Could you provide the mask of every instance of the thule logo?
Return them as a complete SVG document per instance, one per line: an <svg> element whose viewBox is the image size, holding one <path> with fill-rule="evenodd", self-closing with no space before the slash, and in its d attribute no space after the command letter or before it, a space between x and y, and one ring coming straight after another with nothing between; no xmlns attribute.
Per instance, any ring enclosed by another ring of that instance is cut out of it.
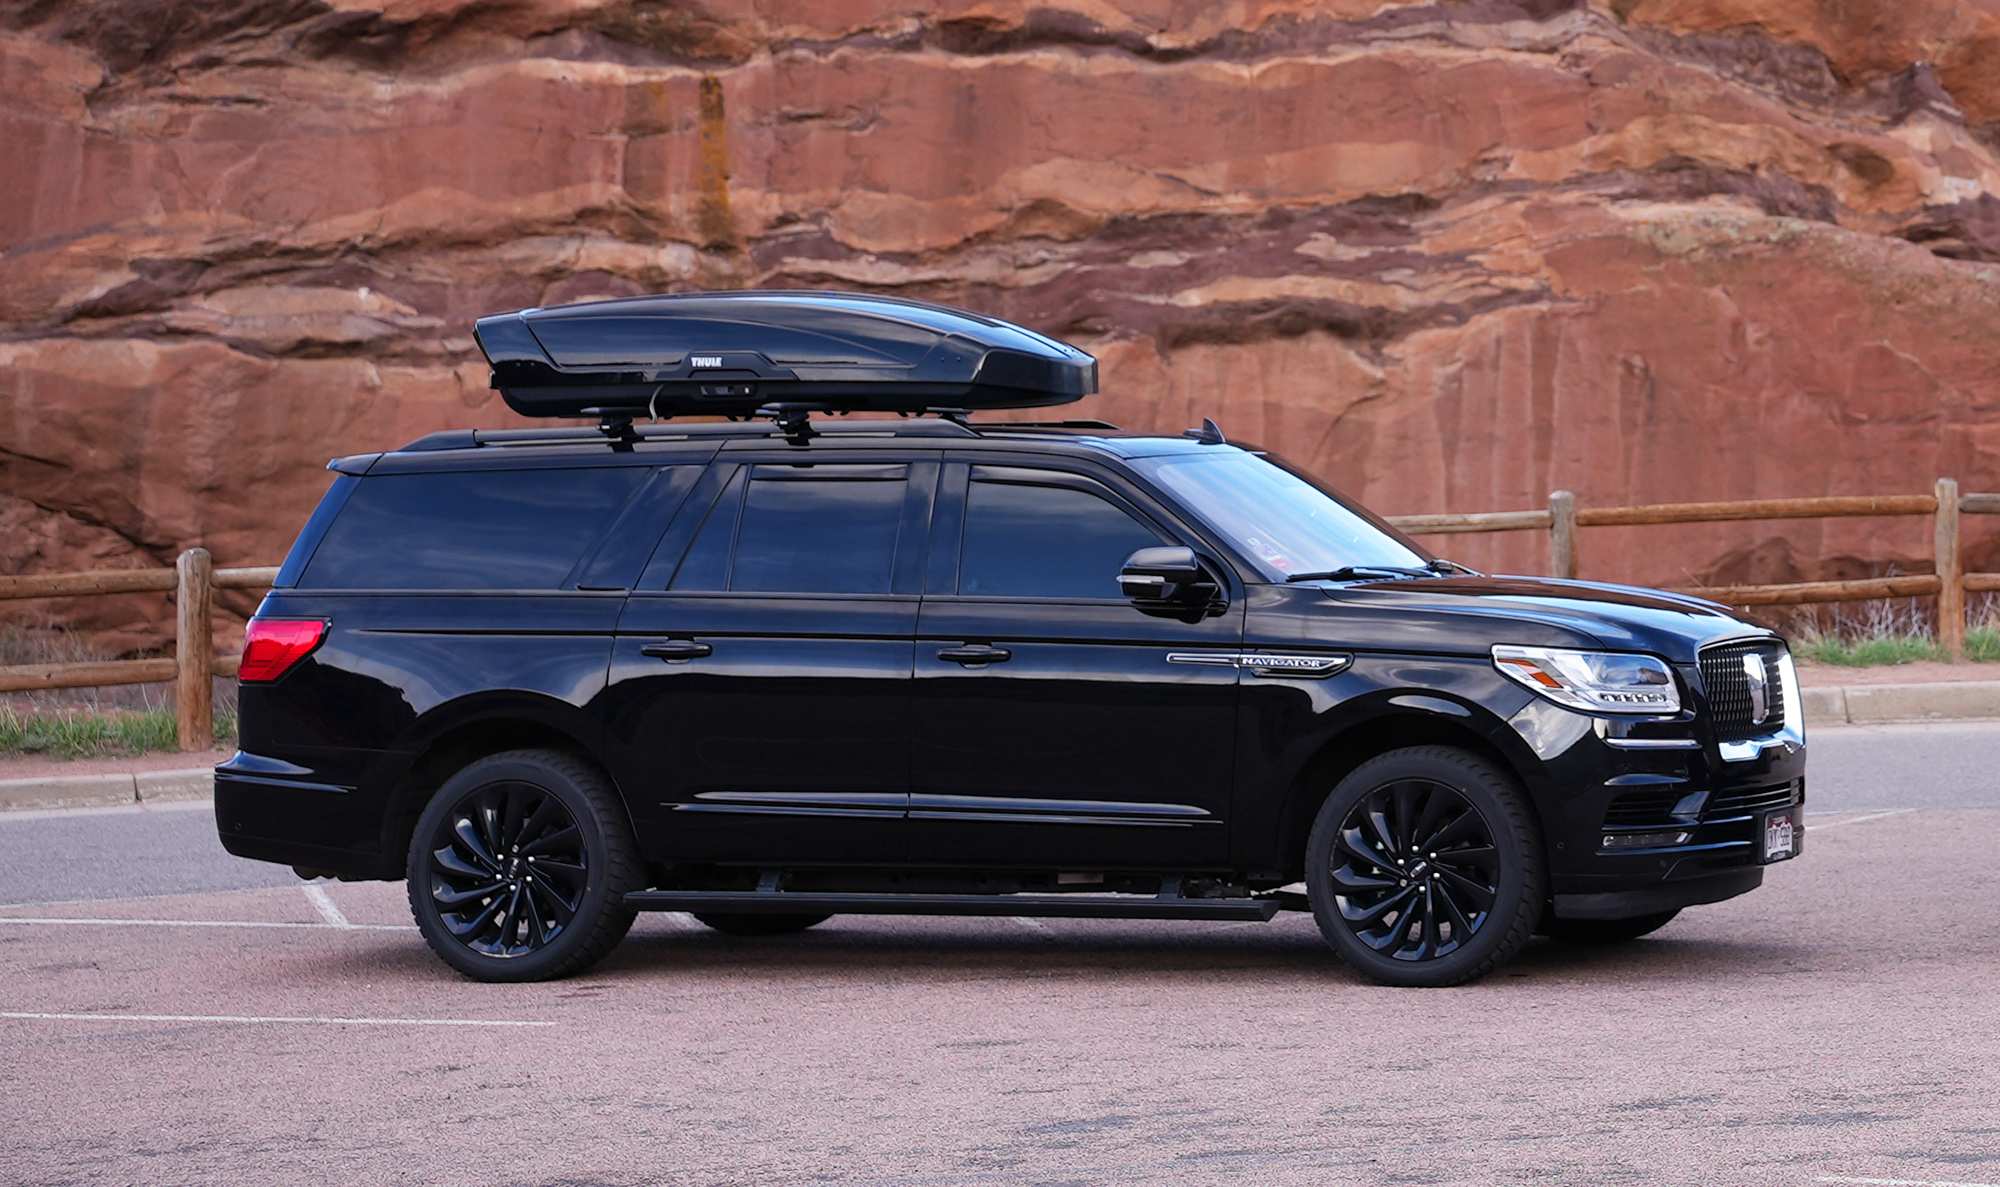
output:
<svg viewBox="0 0 2000 1187"><path fill-rule="evenodd" d="M721 356L696 355L691 357L690 369L719 368L724 364Z"/></svg>

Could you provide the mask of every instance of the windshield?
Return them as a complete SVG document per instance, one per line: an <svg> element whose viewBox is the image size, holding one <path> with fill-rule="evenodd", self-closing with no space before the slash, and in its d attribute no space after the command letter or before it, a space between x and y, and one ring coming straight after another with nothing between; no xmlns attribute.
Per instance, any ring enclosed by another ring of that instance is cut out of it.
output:
<svg viewBox="0 0 2000 1187"><path fill-rule="evenodd" d="M1224 536L1270 580L1281 581L1298 574L1330 572L1352 566L1385 566L1422 569L1429 558L1317 486L1266 458L1236 449L1218 449L1212 453L1182 454L1135 459L1130 464Z"/></svg>

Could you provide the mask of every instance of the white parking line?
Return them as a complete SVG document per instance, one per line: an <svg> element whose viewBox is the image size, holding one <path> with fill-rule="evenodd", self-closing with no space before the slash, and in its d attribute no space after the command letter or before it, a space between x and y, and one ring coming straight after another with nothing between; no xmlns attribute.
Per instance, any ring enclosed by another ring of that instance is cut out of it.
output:
<svg viewBox="0 0 2000 1187"><path fill-rule="evenodd" d="M1917 809L1887 810L1824 824L1816 823L1807 825L1807 831L1813 831L1865 822L1884 818L1913 811ZM1858 1183L1866 1180L1853 1180Z"/></svg>
<svg viewBox="0 0 2000 1187"><path fill-rule="evenodd" d="M1039 933L1048 938L1055 938L1056 933L1040 920L1030 917L1008 917L1010 921L1026 929Z"/></svg>
<svg viewBox="0 0 2000 1187"><path fill-rule="evenodd" d="M305 896L329 926L351 930L354 926L341 911L324 888L316 884L306 884L301 888Z"/></svg>
<svg viewBox="0 0 2000 1187"><path fill-rule="evenodd" d="M0 924L44 925L131 926L245 928L261 928L333 930L335 925L324 923L151 919L69 918L32 918L0 916ZM415 925L377 925L344 923L340 930L417 931Z"/></svg>
<svg viewBox="0 0 2000 1187"><path fill-rule="evenodd" d="M364 1017L312 1016L209 1016L187 1015L54 1013L0 1011L0 1017L25 1020L153 1022L338 1024L357 1025L529 1027L552 1027L558 1024L551 1021Z"/></svg>
<svg viewBox="0 0 2000 1187"><path fill-rule="evenodd" d="M1834 1176L1819 1176L1816 1181L1822 1183L1869 1185L1873 1187L2000 1187L2000 1184L1956 1181L1926 1180Z"/></svg>

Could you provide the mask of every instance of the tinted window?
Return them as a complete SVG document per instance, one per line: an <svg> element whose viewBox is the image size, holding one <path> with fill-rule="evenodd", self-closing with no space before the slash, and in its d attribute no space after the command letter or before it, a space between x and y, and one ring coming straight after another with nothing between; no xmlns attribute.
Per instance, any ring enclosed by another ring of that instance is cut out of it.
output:
<svg viewBox="0 0 2000 1187"><path fill-rule="evenodd" d="M1162 543L1159 535L1107 500L1077 489L976 481L969 486L957 592L963 595L1108 598L1120 597L1117 576L1125 559L1135 550Z"/></svg>
<svg viewBox="0 0 2000 1187"><path fill-rule="evenodd" d="M1259 456L1225 446L1194 455L1181 454L1135 460L1133 464L1227 537L1274 582L1294 575L1333 571L1349 565L1384 565L1422 569L1428 558L1310 481Z"/></svg>
<svg viewBox="0 0 2000 1187"><path fill-rule="evenodd" d="M300 584L307 588L498 589L558 589L598 533L650 472L642 467L382 475L362 479L315 552Z"/></svg>
<svg viewBox="0 0 2000 1187"><path fill-rule="evenodd" d="M681 590L725 590L728 585L729 560L741 509L746 470L740 468L709 512L669 586Z"/></svg>
<svg viewBox="0 0 2000 1187"><path fill-rule="evenodd" d="M757 465L745 484L740 474L712 509L673 582L673 589L726 589L743 591L857 594L889 592L905 493L907 467L901 465L809 466Z"/></svg>

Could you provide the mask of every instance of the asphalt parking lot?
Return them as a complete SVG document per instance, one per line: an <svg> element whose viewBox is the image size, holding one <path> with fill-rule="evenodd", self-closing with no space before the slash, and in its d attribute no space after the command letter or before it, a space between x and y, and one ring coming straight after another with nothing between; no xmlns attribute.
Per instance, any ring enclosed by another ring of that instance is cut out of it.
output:
<svg viewBox="0 0 2000 1187"><path fill-rule="evenodd" d="M613 958L577 980L534 986L475 986L432 959L410 926L400 884L312 884L219 854L199 807L0 818L0 955L0 1180L10 1183L753 1184L1730 1184L1899 1183L2000 1185L2000 945L1990 920L2000 899L2000 725L1826 729L1814 735L1807 852L1746 898L1688 912L1651 939L1596 953L1538 941L1504 973L1460 990L1388 990L1360 982L1333 959L1303 915L1264 925L1061 920L840 918L797 938L732 940L679 916L645 916Z"/></svg>

